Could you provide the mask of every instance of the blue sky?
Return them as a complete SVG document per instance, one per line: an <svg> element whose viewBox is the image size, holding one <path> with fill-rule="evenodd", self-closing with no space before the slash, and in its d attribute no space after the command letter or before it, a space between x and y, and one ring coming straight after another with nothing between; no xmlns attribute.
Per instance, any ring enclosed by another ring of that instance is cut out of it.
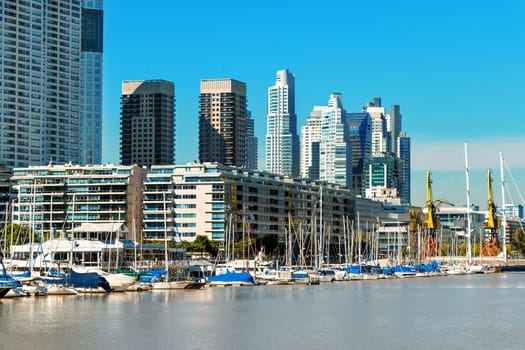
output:
<svg viewBox="0 0 525 350"><path fill-rule="evenodd" d="M496 205L500 197L499 152L503 155L520 192L525 193L525 47L522 42L525 35L525 2L518 0L498 1L313 1L149 1L129 0L125 2L107 0L104 5L105 15L104 53L103 162L119 163L119 129L121 82L125 80L162 79L174 82L176 89L176 157L179 164L198 159L198 100L200 79L233 78L247 83L248 107L252 112L262 158L266 128L267 88L274 84L276 70L287 68L296 75L296 108L299 130L315 105L325 105L331 92L341 92L346 111L357 112L373 97L380 97L388 111L393 103L401 105L402 127L412 139L412 203L421 206L425 201L425 171L432 170L434 198L444 198L458 205L465 204L464 142L468 142L470 173L471 201L486 209L486 172L488 167L494 170ZM524 203L517 191L511 186L513 203Z"/></svg>

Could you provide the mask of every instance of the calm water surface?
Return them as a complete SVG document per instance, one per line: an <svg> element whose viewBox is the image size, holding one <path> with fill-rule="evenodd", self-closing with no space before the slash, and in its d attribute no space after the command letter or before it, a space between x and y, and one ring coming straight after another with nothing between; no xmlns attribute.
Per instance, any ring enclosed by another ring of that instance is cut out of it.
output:
<svg viewBox="0 0 525 350"><path fill-rule="evenodd" d="M52 296L0 300L0 349L291 349L525 349L525 274L481 275L330 283L317 286L276 286L211 288L194 291L160 291L140 293L118 293L106 295Z"/></svg>

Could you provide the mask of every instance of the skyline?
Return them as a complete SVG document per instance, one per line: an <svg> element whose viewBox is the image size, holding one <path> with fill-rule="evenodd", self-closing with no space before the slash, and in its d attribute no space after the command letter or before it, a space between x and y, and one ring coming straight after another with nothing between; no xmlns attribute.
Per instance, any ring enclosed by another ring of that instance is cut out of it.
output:
<svg viewBox="0 0 525 350"><path fill-rule="evenodd" d="M393 103L401 106L402 128L412 140L412 205L425 204L425 171L432 170L434 199L445 198L459 206L466 202L463 142L468 142L469 153L471 201L486 210L486 169L493 168L495 202L499 206L499 152L503 153L521 191L525 191L525 158L518 153L525 147L525 138L519 127L523 122L525 73L521 59L525 50L519 43L525 32L520 21L525 5L518 1L508 1L495 7L488 0L457 4L449 0L431 5L409 0L400 4L381 1L372 3L332 2L330 8L315 2L269 2L254 4L232 1L228 5L203 2L147 4L133 0L123 7L107 0L104 5L103 161L118 164L119 139L115 136L120 120L120 88L123 80L162 79L175 83L176 109L176 163L181 164L198 159L198 104L200 79L231 78L247 83L247 103L255 123L255 131L259 141L259 164L264 164L264 141L266 133L267 89L274 84L276 71L286 68L295 75L297 127L299 131L315 105L324 105L332 92L342 92L344 108L350 112L358 112L374 97L381 97L387 111Z"/></svg>

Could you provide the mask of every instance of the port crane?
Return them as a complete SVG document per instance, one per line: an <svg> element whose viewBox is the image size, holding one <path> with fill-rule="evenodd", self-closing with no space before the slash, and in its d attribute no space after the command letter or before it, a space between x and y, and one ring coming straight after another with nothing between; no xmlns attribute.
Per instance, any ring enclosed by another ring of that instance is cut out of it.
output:
<svg viewBox="0 0 525 350"><path fill-rule="evenodd" d="M440 222L436 215L437 209L434 203L432 196L431 180L430 175L430 171L427 171L426 180L426 191L427 201L426 199L427 212L426 225L428 230L425 245L426 256L437 256L439 251L438 243L437 239L436 230L440 228L441 226Z"/></svg>
<svg viewBox="0 0 525 350"><path fill-rule="evenodd" d="M439 255L439 248L436 231L442 226L436 214L439 207L443 204L454 206L454 204L444 199L433 200L431 184L430 171L427 171L426 180L426 204L422 209L412 210L409 212L411 221L410 220L409 228L412 233L415 233L422 229L426 231L426 237L424 241L424 247L420 253L420 258L431 257ZM426 209L426 214L422 211Z"/></svg>
<svg viewBox="0 0 525 350"><path fill-rule="evenodd" d="M498 239L498 230L501 226L501 221L497 217L496 213L497 209L493 201L492 184L492 180L491 171L489 168L487 173L488 195L488 212L487 219L484 223L484 228L489 231L487 236L481 253L485 256L491 256L499 254L501 250Z"/></svg>

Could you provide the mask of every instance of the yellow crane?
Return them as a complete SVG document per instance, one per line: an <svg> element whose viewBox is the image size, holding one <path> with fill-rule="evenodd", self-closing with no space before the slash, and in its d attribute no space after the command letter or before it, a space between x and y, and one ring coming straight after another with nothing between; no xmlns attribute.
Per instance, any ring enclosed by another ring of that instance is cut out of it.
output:
<svg viewBox="0 0 525 350"><path fill-rule="evenodd" d="M432 181L430 177L431 173L427 170L426 179L426 190L427 202L426 200L427 211L426 226L428 231L425 246L425 250L426 256L437 256L439 251L437 238L436 235L436 230L440 228L441 226L440 222L436 214L437 210L432 197L432 190L431 185Z"/></svg>
<svg viewBox="0 0 525 350"><path fill-rule="evenodd" d="M499 246L498 235L498 230L501 226L501 223L496 214L497 209L493 201L492 184L492 180L491 171L489 168L487 173L488 195L488 214L487 219L484 223L484 228L489 231L488 235L485 242L482 252L484 256L489 256L496 255L501 252L501 247Z"/></svg>

